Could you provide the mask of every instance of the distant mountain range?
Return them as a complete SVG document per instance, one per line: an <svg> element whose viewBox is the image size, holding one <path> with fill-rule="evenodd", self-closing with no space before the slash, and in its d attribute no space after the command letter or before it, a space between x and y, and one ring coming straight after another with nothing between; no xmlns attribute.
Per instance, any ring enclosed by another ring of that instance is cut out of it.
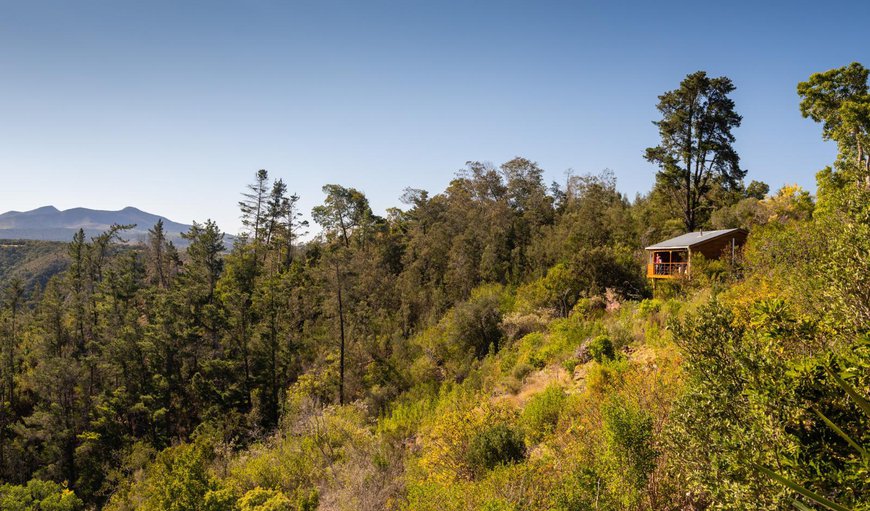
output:
<svg viewBox="0 0 870 511"><path fill-rule="evenodd" d="M135 242L145 239L148 231L162 218L167 238L177 244L184 244L180 234L189 230L191 226L171 221L158 215L142 211L133 207L127 207L118 211L95 210L84 208L74 208L62 211L52 206L47 206L25 212L11 211L0 214L0 239L12 239L58 241L68 242L79 229L83 229L88 237L97 235L105 231L113 224L120 224L124 225L135 224L135 227L123 233L122 238Z"/></svg>

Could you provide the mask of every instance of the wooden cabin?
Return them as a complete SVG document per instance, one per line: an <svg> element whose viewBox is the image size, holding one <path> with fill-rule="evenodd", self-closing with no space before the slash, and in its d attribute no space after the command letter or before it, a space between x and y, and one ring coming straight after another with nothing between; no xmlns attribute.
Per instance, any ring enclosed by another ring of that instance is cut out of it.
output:
<svg viewBox="0 0 870 511"><path fill-rule="evenodd" d="M700 253L707 259L718 259L724 256L733 258L737 248L743 245L748 234L745 230L737 228L720 230L692 232L667 240L645 248L647 255L647 277L653 279L663 279L686 278L690 276L692 255Z"/></svg>

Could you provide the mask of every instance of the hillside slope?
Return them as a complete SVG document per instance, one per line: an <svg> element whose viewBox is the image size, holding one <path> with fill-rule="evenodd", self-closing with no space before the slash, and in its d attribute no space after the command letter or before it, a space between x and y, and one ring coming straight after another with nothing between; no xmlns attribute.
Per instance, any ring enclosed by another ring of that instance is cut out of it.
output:
<svg viewBox="0 0 870 511"><path fill-rule="evenodd" d="M53 241L23 240L16 240L0 239L0 282L5 283L17 278L21 280L27 290L37 285L42 286L54 275L64 270L68 265L67 244Z"/></svg>

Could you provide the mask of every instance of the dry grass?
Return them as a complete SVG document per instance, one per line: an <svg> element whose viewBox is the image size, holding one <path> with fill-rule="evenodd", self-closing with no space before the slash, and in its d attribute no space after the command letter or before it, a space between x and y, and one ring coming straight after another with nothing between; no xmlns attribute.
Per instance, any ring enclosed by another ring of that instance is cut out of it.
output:
<svg viewBox="0 0 870 511"><path fill-rule="evenodd" d="M522 408L534 395L542 391L552 384L557 384L563 387L567 387L571 385L572 379L572 375L559 364L550 364L542 369L532 373L524 379L522 385L515 394L506 394L494 396L493 400L503 403L506 403L518 408Z"/></svg>

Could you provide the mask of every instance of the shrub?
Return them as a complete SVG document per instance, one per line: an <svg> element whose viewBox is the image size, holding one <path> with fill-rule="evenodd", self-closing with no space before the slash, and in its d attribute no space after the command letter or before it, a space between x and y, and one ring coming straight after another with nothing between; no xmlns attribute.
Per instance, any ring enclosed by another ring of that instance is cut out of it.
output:
<svg viewBox="0 0 870 511"><path fill-rule="evenodd" d="M580 298L573 307L571 312L571 316L579 315L584 318L590 317L605 310L606 306L604 299L599 296L591 296L593 297Z"/></svg>
<svg viewBox="0 0 870 511"><path fill-rule="evenodd" d="M498 499L494 500L486 501L480 511L512 511L516 508L512 504L508 502L503 499Z"/></svg>
<svg viewBox="0 0 870 511"><path fill-rule="evenodd" d="M485 287L475 291L469 300L455 306L452 312L447 318L447 335L449 342L473 349L476 356L481 358L490 352L491 348L498 350L502 335L500 327L501 321L501 304L502 296L496 291Z"/></svg>
<svg viewBox="0 0 870 511"><path fill-rule="evenodd" d="M520 364L526 364L533 369L538 369L542 368L546 365L546 361L545 357L541 356L540 352L546 341L545 335L536 332L525 336L518 342L518 348Z"/></svg>
<svg viewBox="0 0 870 511"><path fill-rule="evenodd" d="M295 511L295 507L285 495L279 491L275 490L267 490L258 487L247 492L238 502L240 511Z"/></svg>
<svg viewBox="0 0 870 511"><path fill-rule="evenodd" d="M562 362L562 366L568 373L573 373L576 368L580 363L579 358L572 357L567 359Z"/></svg>
<svg viewBox="0 0 870 511"><path fill-rule="evenodd" d="M525 457L525 447L522 434L503 423L498 423L481 431L472 438L467 453L467 461L473 472L478 476L500 465L508 465L522 461Z"/></svg>
<svg viewBox="0 0 870 511"><path fill-rule="evenodd" d="M661 311L663 304L662 300L656 299L645 299L638 304L637 311L640 316L645 318L657 313Z"/></svg>
<svg viewBox="0 0 870 511"><path fill-rule="evenodd" d="M33 479L28 482L26 486L5 484L0 485L0 511L78 511L84 509L83 503L72 491L57 483L50 481L44 481Z"/></svg>
<svg viewBox="0 0 870 511"><path fill-rule="evenodd" d="M561 317L567 317L576 300L581 287L577 279L577 273L563 263L559 263L550 268L544 277L519 288L516 294L517 298L516 303L517 309L523 312L530 312L541 309L555 310Z"/></svg>
<svg viewBox="0 0 870 511"><path fill-rule="evenodd" d="M468 375L475 361L500 350L503 337L501 327L505 296L501 287L488 285L475 289L468 301L456 304L437 324L430 327L414 337L413 341L424 354L414 364L411 371L415 380L420 382L449 379L460 381Z"/></svg>
<svg viewBox="0 0 870 511"><path fill-rule="evenodd" d="M435 405L434 397L427 395L413 397L417 399L406 396L396 400L391 410L378 421L377 432L398 439L410 438L414 435L427 414L431 413Z"/></svg>
<svg viewBox="0 0 870 511"><path fill-rule="evenodd" d="M590 356L597 362L601 363L607 360L612 360L615 356L613 344L610 338L605 335L600 335L588 342L588 348Z"/></svg>
<svg viewBox="0 0 870 511"><path fill-rule="evenodd" d="M552 321L549 325L549 329L551 336L555 336L563 339L562 343L566 345L579 346L593 331L597 331L598 323L593 321L588 321L582 318L572 317L573 318L561 319Z"/></svg>
<svg viewBox="0 0 870 511"><path fill-rule="evenodd" d="M616 496L627 508L632 508L639 500L655 467L658 454L653 446L653 420L649 412L634 404L615 398L604 407L603 412L607 463L611 466L611 488L616 491Z"/></svg>
<svg viewBox="0 0 870 511"><path fill-rule="evenodd" d="M469 455L472 443L484 441L477 437L496 424L510 424L516 421L517 415L513 408L498 406L490 401L487 395L469 391L462 386L456 385L449 390L443 388L438 404L429 421L421 426L418 438L422 447L419 466L427 475L427 479L448 485L472 480L479 471L477 467L471 465Z"/></svg>
<svg viewBox="0 0 870 511"><path fill-rule="evenodd" d="M534 353L529 355L528 360L529 365L535 369L543 369L546 365L546 360L541 353Z"/></svg>
<svg viewBox="0 0 870 511"><path fill-rule="evenodd" d="M590 247L581 247L573 253L570 268L580 290L587 290L594 294L603 294L607 288L611 288L611 294L633 299L641 296L646 285L645 280L640 270L641 266L638 262L635 251L628 246L600 246Z"/></svg>
<svg viewBox="0 0 870 511"><path fill-rule="evenodd" d="M521 381L529 374L535 369L527 363L522 362L515 366L512 373L513 377L520 381Z"/></svg>
<svg viewBox="0 0 870 511"><path fill-rule="evenodd" d="M629 366L628 361L624 358L616 360L606 361L601 364L594 364L590 369L587 375L586 380L587 388L594 394L601 394L613 387L619 382Z"/></svg>
<svg viewBox="0 0 870 511"><path fill-rule="evenodd" d="M692 255L692 279L686 283L691 287L697 289L709 287L728 281L732 273L734 273L730 263L724 259L707 259L702 254L698 253Z"/></svg>
<svg viewBox="0 0 870 511"><path fill-rule="evenodd" d="M530 333L544 331L548 322L551 320L551 316L545 312L539 312L526 314L515 312L504 316L501 324L501 328L508 340L511 341L518 339Z"/></svg>
<svg viewBox="0 0 870 511"><path fill-rule="evenodd" d="M147 470L141 487L142 503L141 510L184 511L190 509L197 509L198 503L202 502L207 493L219 489L215 480L209 476L207 466L213 452L208 444L201 443L183 444L169 448L161 452Z"/></svg>
<svg viewBox="0 0 870 511"><path fill-rule="evenodd" d="M558 484L552 494L553 511L567 511L585 509L608 508L599 506L601 502L600 476L595 471L588 467L577 467L576 471L565 476Z"/></svg>
<svg viewBox="0 0 870 511"><path fill-rule="evenodd" d="M565 403L566 396L562 388L556 385L550 385L542 392L534 396L525 407L522 414L522 419L526 433L531 439L538 441L554 431Z"/></svg>
<svg viewBox="0 0 870 511"><path fill-rule="evenodd" d="M207 491L204 495L202 509L204 511L238 511L237 500L236 495L231 490L224 488Z"/></svg>
<svg viewBox="0 0 870 511"><path fill-rule="evenodd" d="M509 377L511 378L506 379L504 383L504 388L509 394L516 395L520 391L523 385L523 382L514 377Z"/></svg>

